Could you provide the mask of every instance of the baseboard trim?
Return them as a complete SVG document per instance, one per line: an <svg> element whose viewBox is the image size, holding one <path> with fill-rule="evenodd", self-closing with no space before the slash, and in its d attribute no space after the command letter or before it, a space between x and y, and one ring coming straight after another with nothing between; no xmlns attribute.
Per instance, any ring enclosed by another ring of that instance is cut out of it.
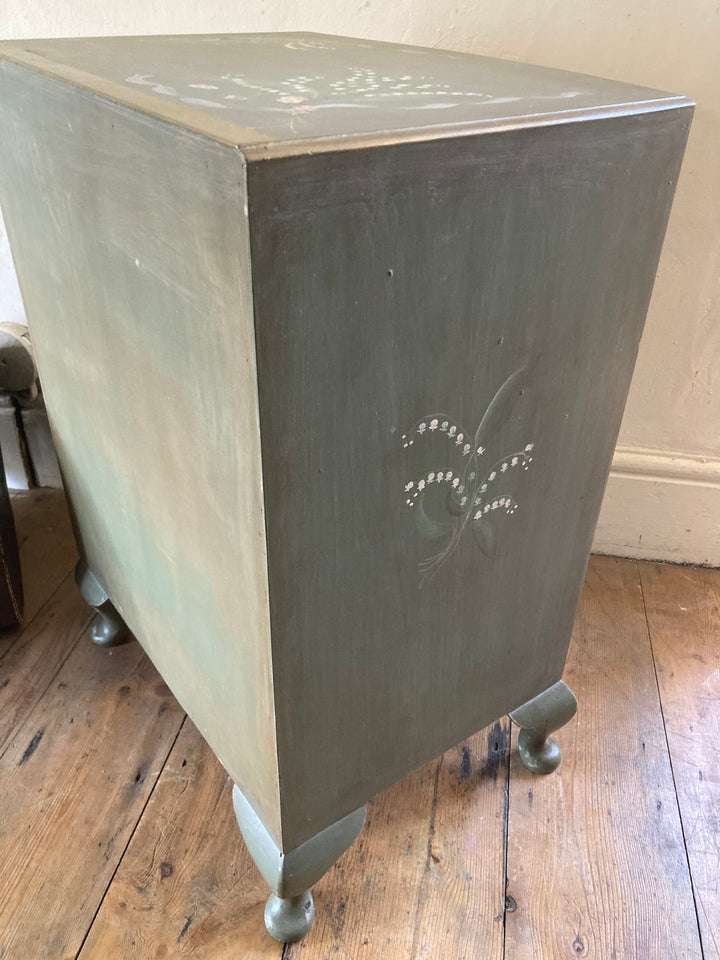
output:
<svg viewBox="0 0 720 960"><path fill-rule="evenodd" d="M616 450L593 545L594 552L614 555L720 567L720 459L642 448L620 447Z"/></svg>
<svg viewBox="0 0 720 960"><path fill-rule="evenodd" d="M615 452L610 476L640 478L677 483L708 485L720 490L720 458L695 457L685 454L656 450L649 448L617 447Z"/></svg>

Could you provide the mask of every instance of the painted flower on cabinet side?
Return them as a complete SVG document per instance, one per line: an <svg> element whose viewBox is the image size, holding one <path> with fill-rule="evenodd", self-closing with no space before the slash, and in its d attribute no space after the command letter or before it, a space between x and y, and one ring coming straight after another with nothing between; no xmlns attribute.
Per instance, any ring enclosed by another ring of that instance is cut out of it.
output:
<svg viewBox="0 0 720 960"><path fill-rule="evenodd" d="M469 434L451 417L441 414L432 414L417 421L402 437L403 448L407 449L431 436L445 437L455 460L448 466L438 463L421 476L408 479L404 485L405 505L416 510L420 527L428 536L447 535L447 542L441 551L419 564L421 587L427 583L456 550L465 532L470 530L481 549L487 553L484 523L498 510L511 517L518 510L518 503L510 493L498 486L516 471L527 471L533 462L535 444L529 441L523 448L506 454L487 466L485 460L486 449L482 442L489 419L511 392L514 384L528 372L524 367L506 379L489 404L474 434ZM439 489L445 490L444 505L447 518L443 523L433 520L425 511L425 500L432 491L436 497Z"/></svg>

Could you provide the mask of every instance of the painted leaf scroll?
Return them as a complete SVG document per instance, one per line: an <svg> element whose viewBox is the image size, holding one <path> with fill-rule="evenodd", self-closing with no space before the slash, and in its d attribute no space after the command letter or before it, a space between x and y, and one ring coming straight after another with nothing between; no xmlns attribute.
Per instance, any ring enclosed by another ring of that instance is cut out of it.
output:
<svg viewBox="0 0 720 960"><path fill-rule="evenodd" d="M499 516L511 517L517 512L519 504L512 490L517 486L517 477L529 469L534 460L534 445L532 441L495 459L489 458L486 446L492 424L507 411L514 395L523 393L530 369L525 366L507 378L490 401L474 432L469 432L451 416L436 413L420 419L401 437L404 449L426 444L430 437L445 438L446 452L439 457L437 443L433 444L433 461L422 475L409 478L404 487L406 508L413 510L419 532L428 539L445 539L442 549L419 564L420 586L426 585L453 554L464 536L470 534L484 555L492 558L497 548L497 529L492 520Z"/></svg>

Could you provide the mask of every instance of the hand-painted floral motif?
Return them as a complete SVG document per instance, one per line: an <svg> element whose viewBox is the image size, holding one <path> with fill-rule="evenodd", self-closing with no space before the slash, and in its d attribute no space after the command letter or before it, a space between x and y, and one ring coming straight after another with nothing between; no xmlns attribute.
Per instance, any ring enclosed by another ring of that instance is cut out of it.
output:
<svg viewBox="0 0 720 960"><path fill-rule="evenodd" d="M515 471L527 471L533 461L534 443L529 442L521 449L507 454L488 466L484 461L486 450L482 442L490 417L509 396L520 377L527 373L524 368L508 378L494 396L473 435L468 434L453 418L442 414L433 414L419 420L402 437L403 447L407 449L433 435L446 437L456 462L449 468L441 464L417 478L409 479L404 486L406 506L419 510L424 521L419 525L431 534L447 532L449 538L443 550L419 564L422 585L429 580L454 552L466 530L470 529L481 549L486 550L487 530L485 523L489 516L499 510L511 517L519 507L513 496L498 487ZM444 501L447 518L441 525L429 518L424 509L424 500L432 490L437 493L439 486L446 489Z"/></svg>

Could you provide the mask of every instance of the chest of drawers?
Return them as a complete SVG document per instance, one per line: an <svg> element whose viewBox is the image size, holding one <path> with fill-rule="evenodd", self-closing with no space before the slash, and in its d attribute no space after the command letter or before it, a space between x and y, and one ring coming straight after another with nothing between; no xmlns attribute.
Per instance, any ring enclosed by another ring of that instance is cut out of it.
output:
<svg viewBox="0 0 720 960"><path fill-rule="evenodd" d="M363 824L365 801L413 769L509 710L524 729L520 747L527 766L546 773L560 761L551 733L572 716L576 703L561 678L577 602L654 277L693 105L680 97L557 71L453 53L309 34L22 41L0 45L1 197L81 551L78 579L88 601L100 610L95 640L116 643L128 625L234 779L236 812L249 848L274 891L265 916L279 940L301 937L313 919L310 887L353 840Z"/></svg>

